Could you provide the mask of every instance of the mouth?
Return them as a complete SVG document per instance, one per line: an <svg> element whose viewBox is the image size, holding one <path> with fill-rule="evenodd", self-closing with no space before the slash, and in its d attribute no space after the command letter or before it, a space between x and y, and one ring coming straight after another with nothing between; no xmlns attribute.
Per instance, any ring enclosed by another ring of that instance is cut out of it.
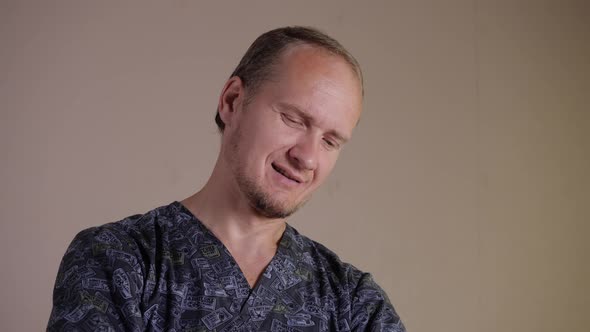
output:
<svg viewBox="0 0 590 332"><path fill-rule="evenodd" d="M298 177L294 175L288 171L280 167L274 163L272 163L272 168L279 173L290 180L291 180L297 183L301 183L304 181Z"/></svg>

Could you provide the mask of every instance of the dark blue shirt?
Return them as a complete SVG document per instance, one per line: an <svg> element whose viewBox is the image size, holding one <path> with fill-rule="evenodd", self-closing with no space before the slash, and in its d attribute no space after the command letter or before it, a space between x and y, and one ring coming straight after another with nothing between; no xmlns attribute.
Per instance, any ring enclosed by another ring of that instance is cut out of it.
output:
<svg viewBox="0 0 590 332"><path fill-rule="evenodd" d="M332 251L300 234L288 224L275 254L254 288L250 287L233 257L221 242L178 201L141 215L135 215L116 222L82 231L75 238L64 255L56 280L53 298L53 308L47 330L55 331L317 331L406 331L384 292L369 275L340 260Z"/></svg>

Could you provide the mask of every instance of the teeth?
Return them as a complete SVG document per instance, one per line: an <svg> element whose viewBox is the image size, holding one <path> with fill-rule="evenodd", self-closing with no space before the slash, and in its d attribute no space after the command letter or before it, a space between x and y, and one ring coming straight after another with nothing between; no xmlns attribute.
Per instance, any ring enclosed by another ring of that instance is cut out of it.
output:
<svg viewBox="0 0 590 332"><path fill-rule="evenodd" d="M289 177L288 174L287 175L284 171L280 173L287 177Z"/></svg>

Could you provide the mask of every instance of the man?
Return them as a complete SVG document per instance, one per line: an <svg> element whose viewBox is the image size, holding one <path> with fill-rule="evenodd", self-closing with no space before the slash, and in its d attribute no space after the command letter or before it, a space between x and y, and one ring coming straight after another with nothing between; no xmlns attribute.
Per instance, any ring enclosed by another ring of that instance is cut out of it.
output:
<svg viewBox="0 0 590 332"><path fill-rule="evenodd" d="M284 220L297 210L325 180L334 166L342 146L349 140L361 113L363 85L360 67L354 58L335 40L314 29L299 27L289 27L266 32L254 42L224 86L219 99L216 120L221 133L221 149L211 177L203 188L191 197L121 221L85 230L78 234L66 252L57 277L54 294L54 306L47 330L216 331L331 331L367 330L376 331L406 331L385 294L367 274L342 261L327 248L300 234Z"/></svg>

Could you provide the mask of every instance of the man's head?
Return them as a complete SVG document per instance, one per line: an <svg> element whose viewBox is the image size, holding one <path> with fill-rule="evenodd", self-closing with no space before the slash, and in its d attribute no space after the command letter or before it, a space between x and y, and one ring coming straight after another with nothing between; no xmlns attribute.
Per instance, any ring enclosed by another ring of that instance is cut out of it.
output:
<svg viewBox="0 0 590 332"><path fill-rule="evenodd" d="M255 56L241 62L236 72L226 83L219 100L217 122L222 124L222 142L221 157L223 176L229 179L238 195L242 196L259 215L270 218L285 218L297 210L325 180L332 170L342 147L351 136L362 110L362 79L358 65L350 55L346 56L317 44L296 39L282 45L279 54L264 67L256 63ZM300 29L320 35L336 44L333 39L309 28L286 28L289 32ZM247 52L260 52L267 46L258 44L261 36ZM287 34L279 29L266 34ZM249 66L258 66L258 70L248 70ZM239 75L245 71L247 79Z"/></svg>
<svg viewBox="0 0 590 332"><path fill-rule="evenodd" d="M314 28L295 26L275 29L267 32L258 37L252 44L242 58L238 65L230 76L230 78L236 76L240 78L249 95L253 95L261 84L271 78L275 72L277 62L282 54L286 49L305 44L315 46L328 52L345 60L356 73L363 89L363 78L361 68L357 61L338 41L318 30ZM226 128L217 111L215 119L218 128L221 132Z"/></svg>

